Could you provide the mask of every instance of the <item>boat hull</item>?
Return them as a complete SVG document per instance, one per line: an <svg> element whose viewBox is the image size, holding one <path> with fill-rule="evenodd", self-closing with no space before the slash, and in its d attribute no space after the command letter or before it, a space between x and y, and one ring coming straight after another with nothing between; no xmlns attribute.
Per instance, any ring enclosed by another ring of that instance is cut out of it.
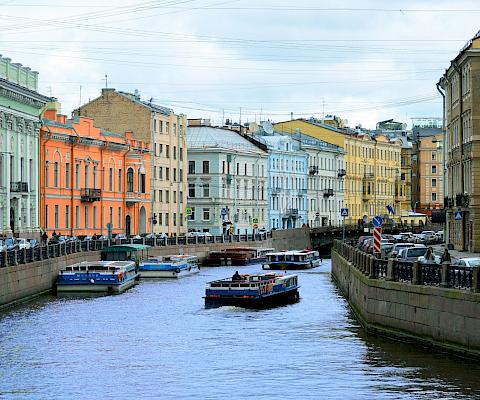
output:
<svg viewBox="0 0 480 400"><path fill-rule="evenodd" d="M200 270L198 266L192 266L188 268L180 269L178 273L177 270L153 270L155 269L144 270L140 269L141 278L171 278L175 279L191 275L199 272Z"/></svg>
<svg viewBox="0 0 480 400"><path fill-rule="evenodd" d="M240 297L205 297L205 308L217 308L225 306L231 306L252 309L263 309L295 303L299 301L299 295L298 288L278 293L268 296L260 296L252 298Z"/></svg>
<svg viewBox="0 0 480 400"><path fill-rule="evenodd" d="M282 262L266 263L263 265L263 269L276 270L303 270L315 268L321 265L321 259L316 259L318 260L314 260L305 263L299 262Z"/></svg>
<svg viewBox="0 0 480 400"><path fill-rule="evenodd" d="M137 280L138 274L137 276L125 281L120 284L103 284L81 283L76 284L58 283L56 285L56 289L57 293L105 293L118 294L122 293L133 286L138 283Z"/></svg>

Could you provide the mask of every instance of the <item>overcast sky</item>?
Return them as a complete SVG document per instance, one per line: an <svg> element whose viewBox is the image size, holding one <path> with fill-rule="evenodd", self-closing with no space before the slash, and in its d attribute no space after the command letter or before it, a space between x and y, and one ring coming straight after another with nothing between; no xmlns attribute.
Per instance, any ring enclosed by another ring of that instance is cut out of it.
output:
<svg viewBox="0 0 480 400"><path fill-rule="evenodd" d="M99 96L107 74L108 86L123 91L139 90L142 97L170 107L191 117L210 118L220 124L223 116L239 120L242 108L242 122L269 119L273 121L288 120L292 111L295 117L321 116L325 114L335 114L348 120L350 126L374 127L377 121L392 118L406 122L412 117L442 116L441 99L435 84L466 41L480 29L480 3L476 1L424 1L204 0L109 1L75 0L0 0L0 54L39 71L41 93L58 97L67 116L77 105Z"/></svg>

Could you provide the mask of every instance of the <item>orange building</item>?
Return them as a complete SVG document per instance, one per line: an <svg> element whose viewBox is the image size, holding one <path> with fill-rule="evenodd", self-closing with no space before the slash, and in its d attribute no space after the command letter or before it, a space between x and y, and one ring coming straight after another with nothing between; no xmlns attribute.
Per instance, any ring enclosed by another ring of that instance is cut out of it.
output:
<svg viewBox="0 0 480 400"><path fill-rule="evenodd" d="M66 116L57 113L58 104L54 104L44 112L40 146L41 169L40 183L41 227L50 235L54 232L64 235L106 235L108 231L108 224L112 223L112 233L125 233L129 235L151 232L150 161L150 150L148 144L134 139L132 133L119 134L105 131L95 127L93 119L81 117L69 121Z"/></svg>

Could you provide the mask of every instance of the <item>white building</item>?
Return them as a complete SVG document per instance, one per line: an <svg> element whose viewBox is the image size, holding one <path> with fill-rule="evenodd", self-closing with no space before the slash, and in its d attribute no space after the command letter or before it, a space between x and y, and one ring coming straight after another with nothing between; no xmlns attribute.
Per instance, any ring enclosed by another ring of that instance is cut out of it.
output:
<svg viewBox="0 0 480 400"><path fill-rule="evenodd" d="M187 221L189 231L209 232L216 235L232 232L236 234L249 234L258 229L266 229L268 225L267 196L267 169L268 153L236 132L230 130L204 126L189 126L187 132L188 186L187 214L191 214Z"/></svg>
<svg viewBox="0 0 480 400"><path fill-rule="evenodd" d="M308 153L308 189L307 193L308 203L308 223L310 227L333 226L340 226L343 220L340 215L340 211L344 204L344 178L346 174L344 163L344 151L341 147L327 143L321 140L297 132L294 136L300 143L300 149Z"/></svg>

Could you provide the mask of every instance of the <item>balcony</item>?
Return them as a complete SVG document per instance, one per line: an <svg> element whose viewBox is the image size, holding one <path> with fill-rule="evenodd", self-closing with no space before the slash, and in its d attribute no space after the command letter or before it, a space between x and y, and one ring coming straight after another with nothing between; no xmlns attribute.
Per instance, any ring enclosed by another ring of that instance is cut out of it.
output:
<svg viewBox="0 0 480 400"><path fill-rule="evenodd" d="M10 192L15 193L28 193L28 183L26 182L10 182Z"/></svg>
<svg viewBox="0 0 480 400"><path fill-rule="evenodd" d="M272 187L272 193L273 195L277 195L281 193L282 189L283 188L278 187L274 187L273 189Z"/></svg>
<svg viewBox="0 0 480 400"><path fill-rule="evenodd" d="M323 194L324 198L326 198L334 196L334 190L332 189L325 189Z"/></svg>
<svg viewBox="0 0 480 400"><path fill-rule="evenodd" d="M285 214L287 217L291 217L295 218L298 217L299 211L298 209L287 209Z"/></svg>
<svg viewBox="0 0 480 400"><path fill-rule="evenodd" d="M373 173L365 173L363 177L363 180L366 181L372 181L376 178L375 177Z"/></svg>
<svg viewBox="0 0 480 400"><path fill-rule="evenodd" d="M91 188L85 188L81 189L81 202L91 202L100 201L101 199L101 189Z"/></svg>
<svg viewBox="0 0 480 400"><path fill-rule="evenodd" d="M303 196L303 195L307 195L307 189L299 189L298 191L298 195Z"/></svg>
<svg viewBox="0 0 480 400"><path fill-rule="evenodd" d="M371 201L373 198L373 193L365 190L363 192L362 200L365 201Z"/></svg>
<svg viewBox="0 0 480 400"><path fill-rule="evenodd" d="M226 177L226 181L227 185L230 185L232 183L233 179L233 175L231 174L227 174Z"/></svg>
<svg viewBox="0 0 480 400"><path fill-rule="evenodd" d="M319 167L317 166L310 166L309 169L309 173L310 175L314 175L319 173Z"/></svg>
<svg viewBox="0 0 480 400"><path fill-rule="evenodd" d="M127 207L129 207L133 205L142 201L141 193L129 192L127 192L125 198L126 196L126 203Z"/></svg>
<svg viewBox="0 0 480 400"><path fill-rule="evenodd" d="M338 172L338 178L342 178L346 176L346 170L344 169L339 169Z"/></svg>

